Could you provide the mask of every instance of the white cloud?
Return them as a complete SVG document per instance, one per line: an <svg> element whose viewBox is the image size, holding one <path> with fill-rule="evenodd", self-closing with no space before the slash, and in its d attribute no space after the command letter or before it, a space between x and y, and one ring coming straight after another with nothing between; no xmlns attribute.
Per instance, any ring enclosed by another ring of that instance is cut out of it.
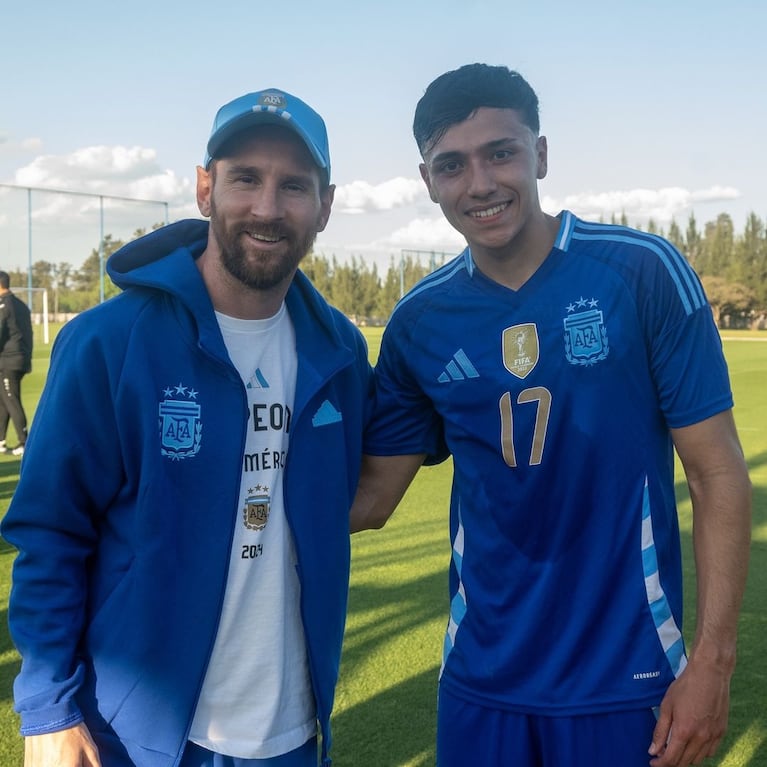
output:
<svg viewBox="0 0 767 767"><path fill-rule="evenodd" d="M143 199L162 200L172 202L176 205L192 204L195 197L195 190L190 180L186 178L180 179L172 171L166 171L138 179L128 185L129 196Z"/></svg>
<svg viewBox="0 0 767 767"><path fill-rule="evenodd" d="M742 196L739 191L732 187L714 186L708 189L695 191L691 194L693 201L710 202L717 202L738 199Z"/></svg>
<svg viewBox="0 0 767 767"><path fill-rule="evenodd" d="M426 196L425 186L420 179L412 179L401 177L397 177L379 184L374 185L364 181L356 181L337 187L334 202L334 211L355 214L378 211L390 210L412 204L422 197Z"/></svg>
<svg viewBox="0 0 767 767"><path fill-rule="evenodd" d="M158 163L155 150L137 146L133 147L115 146L93 146L78 149L68 155L40 155L27 165L18 169L15 175L15 183L21 186L36 187L75 191L86 193L167 201L172 204L184 204L189 201L191 182L187 179L180 179L171 171L162 169Z"/></svg>
<svg viewBox="0 0 767 767"><path fill-rule="evenodd" d="M457 253L466 246L465 240L443 217L438 218L418 218L411 221L405 226L394 231L387 237L375 243L380 246L429 250L438 250Z"/></svg>
<svg viewBox="0 0 767 767"><path fill-rule="evenodd" d="M197 215L192 185L190 179L177 177L173 172L159 167L155 150L142 147L106 146L92 146L78 149L66 155L41 155L16 171L14 180L18 186L76 192L80 194L34 193L33 218L40 223L76 225L78 220L91 217L99 210L109 211L109 225L130 227L139 219L145 227L145 217L152 223L164 221L166 216L165 209L155 203L167 202L169 220ZM142 204L126 200L109 199L114 197L154 201L149 210L140 211Z"/></svg>
<svg viewBox="0 0 767 767"><path fill-rule="evenodd" d="M695 203L727 201L739 198L741 193L733 187L714 186L706 189L692 191L679 187L670 187L653 190L648 189L619 190L600 193L582 193L569 195L562 199L545 196L542 201L542 206L547 212L556 213L565 208L584 218L609 220L613 216L620 217L624 212L630 222L654 220L657 224L668 224L671 220L689 212Z"/></svg>
<svg viewBox="0 0 767 767"><path fill-rule="evenodd" d="M16 172L16 183L26 186L70 187L74 184L83 191L83 186L87 186L89 190L102 191L109 184L120 183L144 176L157 170L156 156L154 150L137 147L128 148L121 146L94 146L78 149L67 155L42 155L37 157L29 164Z"/></svg>

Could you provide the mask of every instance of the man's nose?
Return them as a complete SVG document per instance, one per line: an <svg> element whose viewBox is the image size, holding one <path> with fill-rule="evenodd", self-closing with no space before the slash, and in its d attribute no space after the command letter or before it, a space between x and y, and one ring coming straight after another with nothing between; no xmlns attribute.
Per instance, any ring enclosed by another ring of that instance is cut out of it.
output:
<svg viewBox="0 0 767 767"><path fill-rule="evenodd" d="M469 183L468 192L471 196L484 198L494 192L497 186L492 168L482 161L477 161L470 164L469 169Z"/></svg>

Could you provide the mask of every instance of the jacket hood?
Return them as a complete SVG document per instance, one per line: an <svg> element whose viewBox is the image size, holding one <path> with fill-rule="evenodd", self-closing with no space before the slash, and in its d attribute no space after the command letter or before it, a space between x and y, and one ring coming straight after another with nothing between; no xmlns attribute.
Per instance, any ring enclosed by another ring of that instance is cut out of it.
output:
<svg viewBox="0 0 767 767"><path fill-rule="evenodd" d="M106 269L113 282L122 289L134 286L154 287L169 290L178 275L173 265L164 261L165 257L180 249L188 250L195 256L199 255L206 245L209 223L198 218L179 221L162 227L127 244L113 254L107 261Z"/></svg>

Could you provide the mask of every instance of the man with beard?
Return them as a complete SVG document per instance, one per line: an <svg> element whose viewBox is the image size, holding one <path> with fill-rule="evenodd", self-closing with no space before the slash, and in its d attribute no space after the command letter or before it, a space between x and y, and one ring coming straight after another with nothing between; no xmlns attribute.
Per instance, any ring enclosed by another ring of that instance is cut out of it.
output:
<svg viewBox="0 0 767 767"><path fill-rule="evenodd" d="M329 723L341 649L349 571L349 510L357 482L371 376L365 344L359 332L315 291L297 266L329 218L334 194L324 120L300 99L274 88L238 98L219 109L197 179L197 207L211 221L183 220L136 240L111 257L107 271L124 293L69 322L56 339L49 376L28 441L19 485L1 531L18 550L10 609L11 633L23 659L14 694L29 767L128 767L306 767L329 764Z"/></svg>

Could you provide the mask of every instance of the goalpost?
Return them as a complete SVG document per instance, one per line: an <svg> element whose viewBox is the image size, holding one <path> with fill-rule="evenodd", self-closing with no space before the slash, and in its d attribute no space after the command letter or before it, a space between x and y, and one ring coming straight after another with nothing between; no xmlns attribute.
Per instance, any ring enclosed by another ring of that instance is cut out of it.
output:
<svg viewBox="0 0 767 767"><path fill-rule="evenodd" d="M49 322L48 288L24 287L26 288L18 288L15 292L20 296L25 293L27 298L26 302L31 314L33 325L42 325L43 333L43 341L46 345L50 343ZM36 295L40 295L39 310L34 299Z"/></svg>

